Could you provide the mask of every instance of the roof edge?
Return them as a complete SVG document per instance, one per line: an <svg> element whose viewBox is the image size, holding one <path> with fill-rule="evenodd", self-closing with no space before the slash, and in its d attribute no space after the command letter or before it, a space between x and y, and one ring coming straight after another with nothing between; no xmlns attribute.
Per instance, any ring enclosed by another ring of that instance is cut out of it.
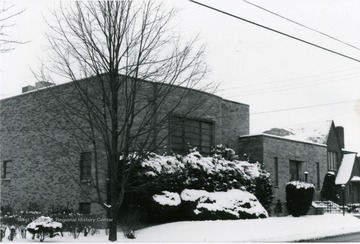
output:
<svg viewBox="0 0 360 244"><path fill-rule="evenodd" d="M297 142L308 144L320 146L324 147L328 147L327 146L326 144L323 144L312 142L300 140L290 139L292 138L287 138L279 136L263 133L258 133L260 134L247 135L239 136L239 138L251 137L262 136L273 138L280 139L288 141L292 141Z"/></svg>
<svg viewBox="0 0 360 244"><path fill-rule="evenodd" d="M145 83L160 84L167 86L172 86L177 87L181 89L185 89L194 92L205 94L209 96L215 97L223 101L237 104L245 106L250 107L250 105L226 99L216 94L205 91L199 90L195 88L189 87L185 87L178 85L167 84L167 83L156 81L151 81L142 79L138 79ZM18 94L8 97L1 99L0 98L0 102L1 102L14 98L21 96L25 96L28 94L32 94L41 91L49 89L54 89L61 86L71 85L74 81L69 81L62 83L58 84L54 84L54 85L42 88L34 89L34 90L23 93ZM91 77L84 78L75 81L83 81L84 81L92 78L96 76L89 76ZM121 75L120 76L126 77L127 76L119 74Z"/></svg>

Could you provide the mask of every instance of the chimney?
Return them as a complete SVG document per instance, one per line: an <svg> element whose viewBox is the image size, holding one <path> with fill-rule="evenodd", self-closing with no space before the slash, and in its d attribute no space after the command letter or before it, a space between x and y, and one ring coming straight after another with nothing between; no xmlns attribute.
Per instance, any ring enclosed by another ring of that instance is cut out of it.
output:
<svg viewBox="0 0 360 244"><path fill-rule="evenodd" d="M35 87L36 89L48 87L52 86L53 84L49 82L44 81L40 81L35 83Z"/></svg>
<svg viewBox="0 0 360 244"><path fill-rule="evenodd" d="M345 149L344 148L344 128L341 126L336 126L335 128L335 132L341 146L341 148Z"/></svg>
<svg viewBox="0 0 360 244"><path fill-rule="evenodd" d="M36 87L29 85L28 86L22 87L22 93L25 93L36 89L34 88Z"/></svg>

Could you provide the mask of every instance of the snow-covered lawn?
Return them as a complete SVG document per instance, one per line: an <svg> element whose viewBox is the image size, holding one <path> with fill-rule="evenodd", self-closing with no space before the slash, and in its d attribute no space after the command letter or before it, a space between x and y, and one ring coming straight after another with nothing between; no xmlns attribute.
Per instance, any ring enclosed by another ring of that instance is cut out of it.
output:
<svg viewBox="0 0 360 244"><path fill-rule="evenodd" d="M295 218L290 216L277 218L275 217L263 219L241 220L217 221L188 221L165 224L146 228L136 231L136 240L125 239L121 231L117 234L119 242L202 242L276 242L293 241L313 239L344 234L349 233L360 232L360 219L349 215L343 216L340 214L326 214L318 216L307 216ZM74 239L66 233L64 237L46 238L44 242L107 242L107 237L104 232L101 234L97 234L93 236L85 237L81 234L78 239ZM25 240L17 238L14 242L22 242ZM9 242L6 238L2 242ZM29 240L31 235L28 235Z"/></svg>

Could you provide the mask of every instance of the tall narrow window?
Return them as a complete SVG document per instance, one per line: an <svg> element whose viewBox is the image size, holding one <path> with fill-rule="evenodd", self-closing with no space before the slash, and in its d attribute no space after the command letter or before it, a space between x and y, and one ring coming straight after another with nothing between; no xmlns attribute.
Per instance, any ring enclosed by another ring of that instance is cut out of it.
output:
<svg viewBox="0 0 360 244"><path fill-rule="evenodd" d="M91 179L91 152L83 152L85 153L81 153L80 158L80 180L82 181L86 181Z"/></svg>
<svg viewBox="0 0 360 244"><path fill-rule="evenodd" d="M328 151L327 156L328 166L328 170L337 170L337 166L338 156L337 152Z"/></svg>
<svg viewBox="0 0 360 244"><path fill-rule="evenodd" d="M170 120L170 148L174 151L178 153L185 153L189 149L188 146L195 147L197 148L197 150L204 154L209 154L212 146L213 146L213 129L214 125L212 122L181 117L176 116L172 116Z"/></svg>
<svg viewBox="0 0 360 244"><path fill-rule="evenodd" d="M290 173L289 171L290 175L290 179L291 181L296 180L300 180L301 163L300 161L290 160L289 163Z"/></svg>
<svg viewBox="0 0 360 244"><path fill-rule="evenodd" d="M3 161L3 179L10 179L12 176L12 161L8 160L9 161Z"/></svg>
<svg viewBox="0 0 360 244"><path fill-rule="evenodd" d="M320 189L320 183L321 185L320 180L320 165L317 161L316 166L316 173L317 177L316 184L317 189Z"/></svg>
<svg viewBox="0 0 360 244"><path fill-rule="evenodd" d="M91 210L91 203L79 203L79 213L82 214L90 214Z"/></svg>
<svg viewBox="0 0 360 244"><path fill-rule="evenodd" d="M279 171L278 164L278 158L276 157L274 157L274 165L275 179L275 183L274 187L278 187L279 185L279 173L278 169Z"/></svg>

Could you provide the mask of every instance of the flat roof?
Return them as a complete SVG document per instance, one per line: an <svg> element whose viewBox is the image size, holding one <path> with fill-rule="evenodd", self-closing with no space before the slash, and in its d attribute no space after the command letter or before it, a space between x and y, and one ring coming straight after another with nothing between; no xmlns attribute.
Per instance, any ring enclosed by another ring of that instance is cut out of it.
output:
<svg viewBox="0 0 360 244"><path fill-rule="evenodd" d="M143 82L155 84L159 84L178 87L180 89L185 89L200 93L206 94L210 96L216 97L226 102L229 102L250 107L250 105L243 103L238 102L222 98L223 97L204 91L198 90L194 88L178 86L178 85L169 84L156 81L151 81L140 79ZM23 96L48 89L53 89L57 87L69 85L73 85L71 83L75 81L68 81L60 84L55 84L51 86L50 86L39 88L29 91L22 93L17 94L6 98L0 99L0 102L3 101L17 97L22 96ZM90 77L77 80L76 81L86 81L84 80L90 79L95 76L90 76ZM122 76L124 75L119 75Z"/></svg>

